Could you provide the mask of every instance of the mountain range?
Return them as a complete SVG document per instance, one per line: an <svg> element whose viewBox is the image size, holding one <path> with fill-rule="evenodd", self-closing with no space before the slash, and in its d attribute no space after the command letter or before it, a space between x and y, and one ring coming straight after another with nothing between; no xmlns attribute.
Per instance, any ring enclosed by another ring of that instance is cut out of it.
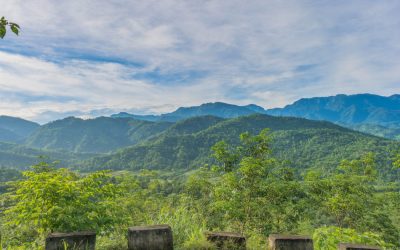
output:
<svg viewBox="0 0 400 250"><path fill-rule="evenodd" d="M187 170L209 162L210 148L218 140L225 140L232 143L237 143L239 134L246 131L253 133L257 133L264 128L270 128L274 139L274 153L281 158L287 159L299 169L318 168L330 169L343 158L356 158L370 150L388 158L382 160L382 172L391 172L385 166L390 159L388 152L400 147L399 142L382 138L400 139L400 94L387 97L368 94L358 95L342 95L301 99L282 108L272 109L265 109L254 104L241 106L219 102L208 103L193 107L182 107L173 112L160 115L139 115L124 113L115 114L110 117L99 117L92 119L84 119L69 117L42 125L19 118L0 116L0 166L24 168L36 162L38 155L47 155L53 160L61 160L63 164L85 170L110 168L115 169L176 169Z"/></svg>
<svg viewBox="0 0 400 250"><path fill-rule="evenodd" d="M160 115L137 115L125 113L112 114L111 117L128 117L140 120L153 121L169 121L173 122L197 116L207 115L211 115L224 118L233 118L256 113L273 115L274 116L284 116L297 117L315 120L320 120L329 121L353 129L379 136L395 139L400 139L400 95L393 95L388 97L370 94L345 95L341 94L336 96L322 97L304 98L282 108L266 109L253 104L244 106L240 106L218 102L214 103L208 103L193 107L182 107L173 112Z"/></svg>
<svg viewBox="0 0 400 250"><path fill-rule="evenodd" d="M400 139L400 95L394 95L387 97L369 94L359 94L357 95L339 95L328 97L320 97L300 99L292 104L288 105L283 108L279 108L267 110L267 114L278 116L286 116L301 117L316 120L323 120L332 122L354 129L373 134L390 138Z"/></svg>
<svg viewBox="0 0 400 250"><path fill-rule="evenodd" d="M131 114L123 112L116 114L110 116L116 118L131 118L139 120L152 121L165 121L174 122L185 119L193 117L209 115L212 116L224 118L233 118L241 116L244 116L256 113L267 113L262 107L252 104L244 106L240 106L236 105L219 102L209 103L203 104L199 106L189 107L179 107L176 111L169 113L158 115L139 115Z"/></svg>
<svg viewBox="0 0 400 250"><path fill-rule="evenodd" d="M238 143L240 133L247 132L255 135L265 128L269 128L273 137L273 150L275 155L282 159L286 159L299 170L312 168L323 169L330 172L342 159L353 159L371 151L377 153L381 158L381 171L387 173L391 172L388 157L390 151L400 147L399 142L354 131L329 122L321 121L314 121L301 118L287 117L277 117L261 114L255 114L247 116L226 119L209 116L194 117L180 121L153 138L133 146L121 149L116 152L86 160L81 163L80 168L87 170L110 169L118 170L123 169L139 170L143 168L154 169L189 170L207 164L213 163L210 159L211 152L210 147L221 140L234 144Z"/></svg>

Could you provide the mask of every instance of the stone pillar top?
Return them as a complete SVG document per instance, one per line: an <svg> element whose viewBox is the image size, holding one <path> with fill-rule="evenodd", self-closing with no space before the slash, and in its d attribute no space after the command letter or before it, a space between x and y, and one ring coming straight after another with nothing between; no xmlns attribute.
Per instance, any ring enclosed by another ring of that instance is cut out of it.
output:
<svg viewBox="0 0 400 250"><path fill-rule="evenodd" d="M303 235L288 235L276 234L272 234L268 237L272 240L278 240L282 239L287 240L312 240L312 238L311 236Z"/></svg>
<svg viewBox="0 0 400 250"><path fill-rule="evenodd" d="M381 250L381 248L376 246L371 246L359 244L345 243L339 243L338 248L340 250Z"/></svg>
<svg viewBox="0 0 400 250"><path fill-rule="evenodd" d="M243 238L244 236L238 233L228 232L207 232L204 234L209 235L218 236L222 237L239 238Z"/></svg>
<svg viewBox="0 0 400 250"><path fill-rule="evenodd" d="M45 249L48 250L87 250L95 250L96 238L96 233L88 231L81 231L83 232L60 233L51 233L46 237L45 244Z"/></svg>
<svg viewBox="0 0 400 250"><path fill-rule="evenodd" d="M173 237L171 227L168 225L147 225L145 226L136 226L128 228L128 249L133 250L173 250Z"/></svg>
<svg viewBox="0 0 400 250"><path fill-rule="evenodd" d="M271 234L268 239L268 246L270 250L312 250L314 249L313 245L313 241L312 237L303 235L291 235L275 234Z"/></svg>
<svg viewBox="0 0 400 250"><path fill-rule="evenodd" d="M57 232L48 234L48 237L55 238L63 238L67 237L82 236L93 236L97 234L95 232L87 231L83 231L81 232L77 232L65 233L61 233Z"/></svg>
<svg viewBox="0 0 400 250"><path fill-rule="evenodd" d="M143 226L139 226L129 227L129 230L132 231L144 231L149 230L166 229L170 229L172 228L168 225L164 224L160 225L153 225Z"/></svg>

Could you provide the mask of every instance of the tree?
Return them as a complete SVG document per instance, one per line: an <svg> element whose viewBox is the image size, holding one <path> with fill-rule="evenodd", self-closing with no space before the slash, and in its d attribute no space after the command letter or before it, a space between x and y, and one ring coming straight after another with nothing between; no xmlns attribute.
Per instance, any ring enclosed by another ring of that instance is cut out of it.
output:
<svg viewBox="0 0 400 250"><path fill-rule="evenodd" d="M5 210L5 223L8 227L16 229L16 232L21 231L28 228L30 233L39 236L43 236L50 232L67 232L87 230L91 230L104 233L112 229L114 224L118 222L121 217L118 213L118 206L116 202L121 190L115 183L114 179L111 175L104 171L94 172L83 177L67 169L57 169L46 163L41 163L34 166L32 170L23 172L23 179L13 183L14 192L11 195L10 199L11 205Z"/></svg>
<svg viewBox="0 0 400 250"><path fill-rule="evenodd" d="M339 243L344 243L342 242L350 243L363 244L377 246L385 247L385 249L394 249L394 246L383 241L379 234L370 232L366 232L360 233L353 229L342 228L332 226L328 227L323 227L318 229L314 231L313 237L314 243L314 248L324 250L336 250Z"/></svg>
<svg viewBox="0 0 400 250"><path fill-rule="evenodd" d="M393 168L396 169L400 169L400 152L399 152L395 155L393 163Z"/></svg>
<svg viewBox="0 0 400 250"><path fill-rule="evenodd" d="M311 172L307 175L306 180L309 185L309 191L314 203L318 205L323 212L334 220L336 226L343 227L358 228L368 212L376 207L376 202L371 197L376 193L372 184L376 179L376 172L374 168L374 157L370 154L359 160L349 161L345 160L336 168L336 173L326 178L322 177L315 172Z"/></svg>
<svg viewBox="0 0 400 250"><path fill-rule="evenodd" d="M377 180L377 172L375 169L375 158L373 154L369 153L360 159L351 161L345 160L338 166L334 174L324 178L319 174L315 172L308 173L306 180L310 197L311 199L310 204L314 204L317 218L324 218L328 221L331 220L333 225L340 229L349 228L361 233L366 232L371 232L378 233L387 242L396 243L396 236L399 232L393 224L389 216L385 211L385 205L388 201L388 197L382 199L376 189Z"/></svg>
<svg viewBox="0 0 400 250"><path fill-rule="evenodd" d="M216 211L223 213L223 221L228 222L225 226L244 233L253 232L266 235L273 232L278 233L283 232L287 232L294 228L299 219L300 200L302 193L298 182L294 180L292 170L286 167L271 155L271 137L267 128L257 135L253 136L248 133L244 133L240 135L240 144L236 149L224 142L217 143L213 148L215 158L219 161L219 165L214 167L221 175L213 190L215 199L212 205Z"/></svg>
<svg viewBox="0 0 400 250"><path fill-rule="evenodd" d="M2 40L5 36L7 32L7 27L9 27L12 32L17 35L18 35L20 30L20 26L18 24L8 21L3 15L0 20L0 37Z"/></svg>

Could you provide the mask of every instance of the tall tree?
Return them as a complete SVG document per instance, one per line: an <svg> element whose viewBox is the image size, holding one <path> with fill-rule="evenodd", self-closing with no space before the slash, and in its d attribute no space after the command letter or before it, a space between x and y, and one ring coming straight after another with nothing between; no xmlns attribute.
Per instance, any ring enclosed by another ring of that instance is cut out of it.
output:
<svg viewBox="0 0 400 250"><path fill-rule="evenodd" d="M292 170L286 167L271 155L271 136L266 128L257 135L253 136L248 133L241 134L240 139L240 144L236 149L224 142L217 143L213 148L215 157L220 163L213 168L221 173L220 178L214 189L214 193L215 201L213 205L216 210L223 213L224 220L229 222L225 227L230 227L243 233L255 232L266 235L273 232L275 233L291 231L298 222L300 205L298 201L302 195L302 193L298 182L294 180Z"/></svg>

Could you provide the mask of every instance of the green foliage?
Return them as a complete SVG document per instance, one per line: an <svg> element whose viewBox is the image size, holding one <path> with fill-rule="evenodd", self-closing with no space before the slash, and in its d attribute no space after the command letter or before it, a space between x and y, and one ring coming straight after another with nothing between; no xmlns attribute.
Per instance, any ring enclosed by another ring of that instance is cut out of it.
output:
<svg viewBox="0 0 400 250"><path fill-rule="evenodd" d="M210 248L213 246L204 241L204 236L203 236L206 231L206 226L205 221L200 214L194 212L188 207L182 206L178 206L175 210L168 207L164 207L160 212L157 217L148 219L147 224L168 224L173 230L174 245L176 249L188 248L189 246L194 248L194 245L203 245Z"/></svg>
<svg viewBox="0 0 400 250"><path fill-rule="evenodd" d="M306 178L308 190L312 204L316 206L315 210L319 213L315 215L320 218L327 218L332 220L332 224L340 228L352 228L361 232L366 231L372 231L379 235L384 241L396 244L397 239L396 235L399 235L399 229L395 227L388 215L390 213L385 213L385 208L390 200L383 200L376 189L377 181L375 166L375 159L373 154L366 154L362 159L349 161L344 160L338 167L336 173L324 178L314 172L310 172Z"/></svg>
<svg viewBox="0 0 400 250"><path fill-rule="evenodd" d="M115 250L128 249L128 241L126 236L126 232L118 231L117 232L113 232L112 234L97 236L96 239L96 247L97 249L106 250Z"/></svg>
<svg viewBox="0 0 400 250"><path fill-rule="evenodd" d="M358 233L356 230L352 229L331 226L329 227L325 227L319 228L313 233L314 247L317 250L336 250L339 243L351 243L364 244L374 246L378 246L389 249L393 248L394 246L390 244L385 243L379 235L375 233L370 232Z"/></svg>
<svg viewBox="0 0 400 250"><path fill-rule="evenodd" d="M75 162L95 156L95 154L81 153L73 153L62 151L57 151L37 149L15 144L9 143L0 142L0 167L5 168L10 168L22 170L29 168L29 166L35 165L41 161L41 157L46 156L49 161L54 161L59 160L62 165L73 166Z"/></svg>
<svg viewBox="0 0 400 250"><path fill-rule="evenodd" d="M0 231L3 237L3 247L10 249L37 249L43 247L44 236L51 231L70 231L95 230L98 234L98 249L126 249L126 231L129 226L155 224L169 224L172 228L176 249L215 249L204 237L205 231L230 231L243 233L247 238L247 248L252 249L261 249L265 247L267 236L272 233L295 234L314 234L317 249L336 249L337 243L341 241L370 244L395 249L399 248L400 212L400 188L398 180L389 181L382 170L383 162L388 165L387 169L394 171L400 157L387 153L362 153L368 149L378 148L384 152L381 139L360 134L329 124L328 129L324 123L303 123L301 119L295 120L304 127L300 130L280 127L269 130L259 129L265 125L266 117L256 116L225 121L205 121L192 130L185 128L183 122L169 128L171 143L177 143L174 139L184 137L183 145L189 145L197 152L210 143L214 144L211 151L214 158L209 160L210 164L188 172L183 170L165 171L147 169L135 172L125 170L111 173L102 171L82 175L67 169L56 169L51 165L43 163L35 165L30 171L26 171L12 183L11 189L3 189L4 193L0 195ZM348 160L317 161L315 166L302 175L286 159L277 146L287 145L288 141L295 144L299 152L289 149L296 156L307 155L304 163L327 153L323 150L333 150L331 157L346 155L344 151L337 149L338 145L354 152L363 143L368 143ZM163 147L158 153L173 156L175 150L185 158L194 156L185 148ZM247 125L254 130L236 137L228 137L223 134L236 135ZM155 145L159 145L160 136L149 140ZM340 141L330 140L330 136L340 134ZM208 138L206 142L199 141L197 136ZM327 165L339 162L334 168ZM12 177L13 173L4 172ZM253 128L254 123L260 124Z"/></svg>
<svg viewBox="0 0 400 250"><path fill-rule="evenodd" d="M121 190L115 185L114 180L110 174L104 171L92 173L82 177L66 169L57 169L46 163L41 163L34 166L32 170L23 172L24 179L14 182L12 185L14 191L9 198L9 202L13 205L4 211L4 225L17 234L8 236L11 238L18 237L25 237L21 233L27 228L31 229L30 233L36 235L43 236L50 232L66 232L90 230L100 233L104 233L112 230L114 224L122 219L119 213L118 205L116 201L121 194Z"/></svg>
<svg viewBox="0 0 400 250"><path fill-rule="evenodd" d="M285 167L271 155L271 139L268 130L263 130L257 136L252 136L248 133L241 134L240 138L241 144L233 152L227 152L225 143L218 143L213 148L215 152L215 157L221 163L213 168L222 173L218 182L216 182L214 189L214 211L223 214L223 221L233 229L242 233L247 233L256 232L264 234L286 232L291 231L296 225L299 219L298 215L301 208L296 200L303 194L297 182L293 178L293 171L289 168ZM234 155L237 163L227 168L227 163L231 164L230 155ZM222 151L220 145L224 146Z"/></svg>
<svg viewBox="0 0 400 250"><path fill-rule="evenodd" d="M0 37L2 40L5 36L7 31L7 27L9 27L12 32L17 35L18 35L20 30L20 26L18 24L11 22L9 22L4 16L0 18Z"/></svg>
<svg viewBox="0 0 400 250"><path fill-rule="evenodd" d="M325 212L333 217L337 226L342 227L346 226L354 228L358 227L358 224L369 211L375 210L377 205L371 197L375 191L370 182L375 181L374 161L372 155L368 155L361 160L345 161L342 162L337 169L337 173L325 179L317 179L313 176L307 179L309 182L309 190L311 195L314 199L314 204L318 204Z"/></svg>
<svg viewBox="0 0 400 250"><path fill-rule="evenodd" d="M400 169L400 151L399 154L398 152L394 158L393 167L399 169Z"/></svg>
<svg viewBox="0 0 400 250"><path fill-rule="evenodd" d="M374 124L362 124L349 126L350 128L363 132L382 137L389 138L397 140L400 140L400 121L399 123L385 126Z"/></svg>

